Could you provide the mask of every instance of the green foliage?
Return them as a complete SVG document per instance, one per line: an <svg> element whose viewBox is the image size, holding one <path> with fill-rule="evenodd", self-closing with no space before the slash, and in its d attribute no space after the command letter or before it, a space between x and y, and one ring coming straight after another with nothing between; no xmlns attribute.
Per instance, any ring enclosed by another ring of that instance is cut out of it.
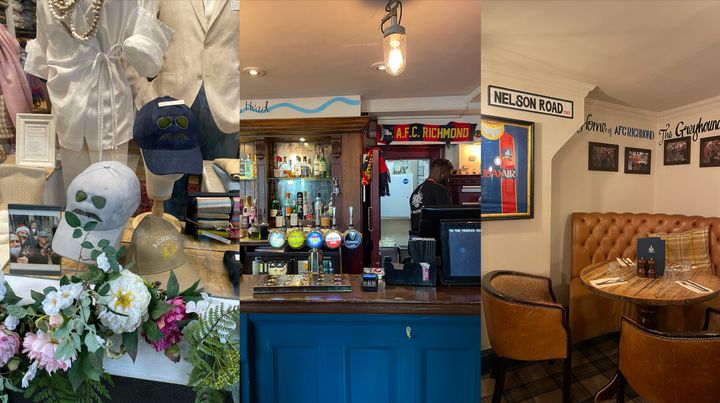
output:
<svg viewBox="0 0 720 403"><path fill-rule="evenodd" d="M225 393L219 390L204 386L198 386L195 388L196 394L195 403L225 403Z"/></svg>
<svg viewBox="0 0 720 403"><path fill-rule="evenodd" d="M86 231L90 231L94 230L98 223L97 221L89 221L84 225L83 229Z"/></svg>
<svg viewBox="0 0 720 403"><path fill-rule="evenodd" d="M73 230L72 237L75 239L77 239L81 237L83 232L82 231L80 228L76 228Z"/></svg>
<svg viewBox="0 0 720 403"><path fill-rule="evenodd" d="M65 211L64 216L65 219L68 224L72 227L77 229L81 226L81 222L77 215L72 212L68 211Z"/></svg>
<svg viewBox="0 0 720 403"><path fill-rule="evenodd" d="M186 358L193 366L189 379L189 386L202 386L220 390L232 385L238 381L240 372L239 353L239 337L235 337L239 315L239 306L228 307L222 304L212 305L202 316L188 334L188 338L191 348Z"/></svg>
<svg viewBox="0 0 720 403"><path fill-rule="evenodd" d="M176 276L171 270L170 275L167 284L167 299L171 299L177 296L179 292L179 285Z"/></svg>
<svg viewBox="0 0 720 403"><path fill-rule="evenodd" d="M52 376L47 374L44 370L38 370L37 375L23 395L27 399L31 398L34 403L86 403L105 402L110 400L110 395L107 386L114 387L110 374L104 373L99 381L86 380L77 391L73 391L72 386L68 378L61 373L57 373Z"/></svg>
<svg viewBox="0 0 720 403"><path fill-rule="evenodd" d="M137 355L138 345L138 330L134 330L136 331L123 333L122 336L123 346L125 350L131 358L134 363Z"/></svg>

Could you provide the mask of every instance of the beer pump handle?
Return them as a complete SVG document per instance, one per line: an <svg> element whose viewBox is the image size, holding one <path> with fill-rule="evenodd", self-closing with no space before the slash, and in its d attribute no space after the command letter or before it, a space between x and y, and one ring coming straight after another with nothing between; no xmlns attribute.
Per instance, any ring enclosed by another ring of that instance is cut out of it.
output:
<svg viewBox="0 0 720 403"><path fill-rule="evenodd" d="M332 228L336 228L337 224L336 223L336 207L333 206L331 211L332 219Z"/></svg>
<svg viewBox="0 0 720 403"><path fill-rule="evenodd" d="M350 206L349 209L349 227L352 228L353 226L353 206Z"/></svg>

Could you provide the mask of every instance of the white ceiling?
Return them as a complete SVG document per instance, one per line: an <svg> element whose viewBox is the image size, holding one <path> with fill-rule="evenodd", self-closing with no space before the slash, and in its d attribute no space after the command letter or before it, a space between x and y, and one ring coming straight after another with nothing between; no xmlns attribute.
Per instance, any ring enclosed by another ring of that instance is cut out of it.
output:
<svg viewBox="0 0 720 403"><path fill-rule="evenodd" d="M240 66L259 66L267 71L266 77L256 78L241 74L240 90L242 99L305 97L360 94L365 99L455 96L469 94L480 85L480 0L403 0L402 24L407 30L407 67L400 76L393 77L383 72L374 72L369 68L372 63L383 60L380 22L385 13L385 0L248 0L241 2L240 21Z"/></svg>
<svg viewBox="0 0 720 403"><path fill-rule="evenodd" d="M487 1L483 2L482 29L482 63L499 68L510 66L595 84L599 87L592 93L593 97L654 111L663 111L715 96L720 95L720 3L716 1L507 1Z"/></svg>

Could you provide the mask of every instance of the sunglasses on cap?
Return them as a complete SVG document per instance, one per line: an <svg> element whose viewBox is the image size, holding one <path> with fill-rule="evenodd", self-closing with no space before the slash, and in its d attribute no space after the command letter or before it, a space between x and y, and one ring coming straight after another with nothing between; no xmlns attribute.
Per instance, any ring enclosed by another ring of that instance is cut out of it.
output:
<svg viewBox="0 0 720 403"><path fill-rule="evenodd" d="M174 117L165 116L159 118L156 123L160 129L164 130L168 128L172 125L174 121L177 126L183 129L187 129L189 125L189 121L187 117L181 116Z"/></svg>

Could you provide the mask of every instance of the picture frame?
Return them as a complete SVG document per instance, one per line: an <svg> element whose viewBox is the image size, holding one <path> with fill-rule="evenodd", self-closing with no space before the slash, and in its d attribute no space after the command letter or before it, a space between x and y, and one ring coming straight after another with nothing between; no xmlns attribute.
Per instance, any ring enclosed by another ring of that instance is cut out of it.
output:
<svg viewBox="0 0 720 403"><path fill-rule="evenodd" d="M692 145L691 137L683 137L674 139L665 140L663 144L663 165L679 165L690 164L691 160L691 143Z"/></svg>
<svg viewBox="0 0 720 403"><path fill-rule="evenodd" d="M57 206L29 205L20 204L8 204L9 225L10 274L19 275L52 276L61 276L61 257L52 251L52 240L61 218L61 208Z"/></svg>
<svg viewBox="0 0 720 403"><path fill-rule="evenodd" d="M699 167L716 167L720 166L720 136L704 137L700 139L699 156Z"/></svg>
<svg viewBox="0 0 720 403"><path fill-rule="evenodd" d="M648 149L625 147L624 158L624 172L627 174L644 174L649 175L651 171L651 158L652 150Z"/></svg>
<svg viewBox="0 0 720 403"><path fill-rule="evenodd" d="M52 168L56 168L56 137L55 120L53 114L17 114L16 147L16 164L22 166Z"/></svg>
<svg viewBox="0 0 720 403"><path fill-rule="evenodd" d="M619 160L619 146L615 144L588 142L588 170L617 172L619 168L618 158Z"/></svg>
<svg viewBox="0 0 720 403"><path fill-rule="evenodd" d="M533 219L534 215L534 130L535 126L533 122L518 120L486 115L482 115L480 125L480 166L482 195L481 200L481 220Z"/></svg>

